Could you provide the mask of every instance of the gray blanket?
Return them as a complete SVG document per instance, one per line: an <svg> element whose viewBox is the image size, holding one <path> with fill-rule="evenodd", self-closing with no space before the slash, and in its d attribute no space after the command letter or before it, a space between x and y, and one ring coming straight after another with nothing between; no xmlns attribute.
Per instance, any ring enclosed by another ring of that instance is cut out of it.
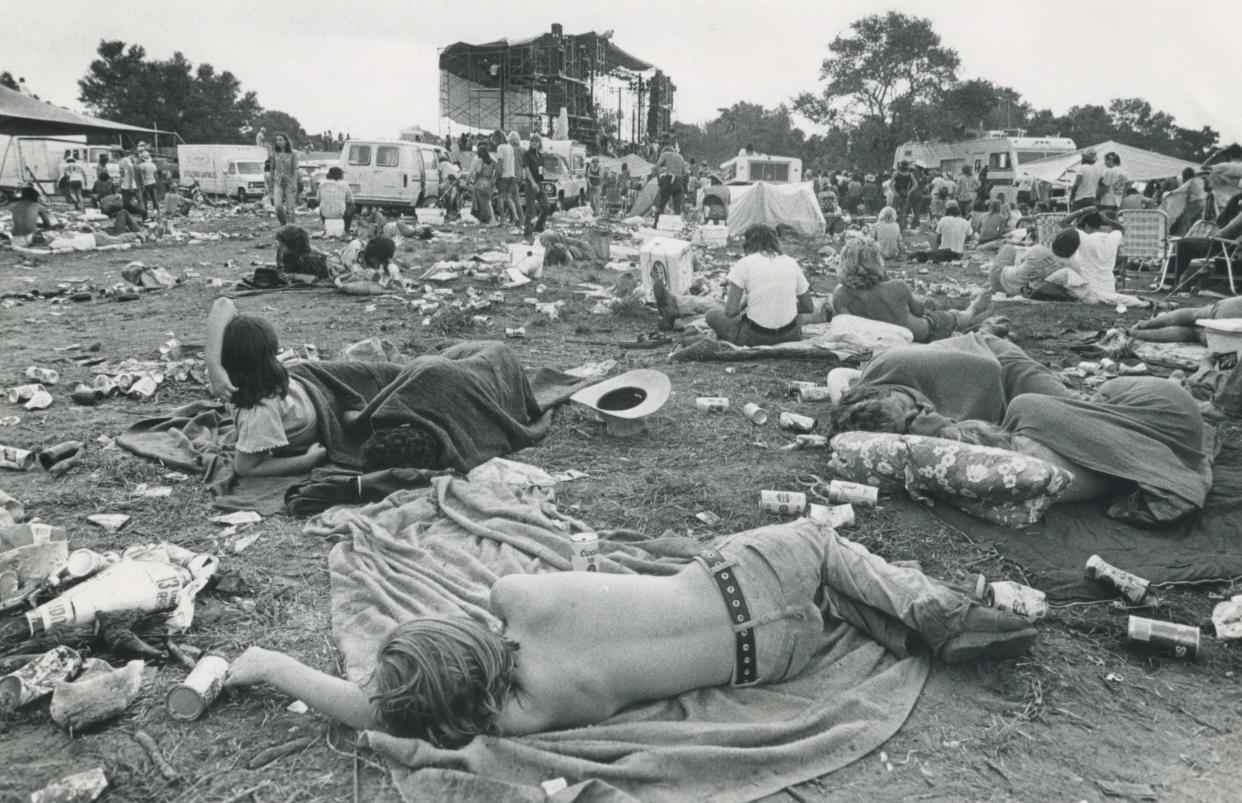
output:
<svg viewBox="0 0 1242 803"><path fill-rule="evenodd" d="M847 624L827 628L815 658L800 676L779 684L743 689L713 688L631 708L596 726L515 738L480 737L461 750L440 750L420 742L369 731L366 740L389 760L395 782L406 801L546 801L539 783L563 776L571 786L555 800L749 801L847 766L881 745L901 727L919 696L928 671L926 658L897 659ZM487 605L490 587L504 573L566 570L570 565L567 525L580 527L532 492L522 499L505 486L438 476L428 490L400 491L382 502L360 508L336 507L307 523L307 533L341 540L330 553L332 626L349 678L361 682L369 675L378 645L395 623L420 614L465 614L496 625ZM673 574L708 544L684 538L647 539L630 532L600 533L604 572Z"/></svg>

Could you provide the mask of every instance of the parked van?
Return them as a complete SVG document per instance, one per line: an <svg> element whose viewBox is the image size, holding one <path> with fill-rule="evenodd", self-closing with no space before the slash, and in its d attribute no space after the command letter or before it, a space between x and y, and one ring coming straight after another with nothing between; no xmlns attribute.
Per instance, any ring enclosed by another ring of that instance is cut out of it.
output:
<svg viewBox="0 0 1242 803"><path fill-rule="evenodd" d="M394 140L370 139L352 139L346 141L341 151L339 163L351 188L356 204L366 206L397 207L414 208L435 200L439 192L439 155L446 152L442 147L428 143Z"/></svg>
<svg viewBox="0 0 1242 803"><path fill-rule="evenodd" d="M802 179L802 163L800 159L762 154L747 154L743 151L737 156L721 164L722 180L727 185L745 185L760 181L771 183L800 183Z"/></svg>
<svg viewBox="0 0 1242 803"><path fill-rule="evenodd" d="M177 145L177 154L179 173L179 183L183 186L189 186L196 182L203 193L235 197L239 199L263 197L267 192L263 166L269 154L265 147L256 145L204 144L200 145Z"/></svg>

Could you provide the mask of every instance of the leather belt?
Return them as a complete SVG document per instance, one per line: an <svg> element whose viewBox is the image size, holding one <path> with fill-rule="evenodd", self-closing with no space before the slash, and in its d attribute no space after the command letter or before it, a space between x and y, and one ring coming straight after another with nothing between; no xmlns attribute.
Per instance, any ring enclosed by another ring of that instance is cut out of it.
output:
<svg viewBox="0 0 1242 803"><path fill-rule="evenodd" d="M791 322L779 328L771 328L760 326L748 317L746 319L747 325L754 331L761 334L770 335L783 335L793 330L799 322L796 316Z"/></svg>
<svg viewBox="0 0 1242 803"><path fill-rule="evenodd" d="M739 582L733 568L717 550L709 549L700 553L722 596L735 636L735 667L731 686L748 686L759 682L757 671L757 659L754 629L751 625L751 615Z"/></svg>

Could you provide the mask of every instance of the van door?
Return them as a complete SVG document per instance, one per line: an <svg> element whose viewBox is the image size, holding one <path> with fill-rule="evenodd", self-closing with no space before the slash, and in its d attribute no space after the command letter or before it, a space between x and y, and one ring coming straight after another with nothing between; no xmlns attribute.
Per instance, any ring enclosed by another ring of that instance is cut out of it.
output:
<svg viewBox="0 0 1242 803"><path fill-rule="evenodd" d="M373 148L370 144L350 143L345 154L346 170L346 177L349 182L354 195L360 199L373 199L378 197L378 181L375 170L372 165L373 157Z"/></svg>
<svg viewBox="0 0 1242 803"><path fill-rule="evenodd" d="M408 182L402 162L402 147L394 144L375 144L374 171L376 185L375 196L387 203L400 203L405 201L408 191L405 187Z"/></svg>
<svg viewBox="0 0 1242 803"><path fill-rule="evenodd" d="M439 180L439 169L438 152L432 148L420 148L418 155L421 159L421 167L423 198L423 203L438 197L440 191Z"/></svg>

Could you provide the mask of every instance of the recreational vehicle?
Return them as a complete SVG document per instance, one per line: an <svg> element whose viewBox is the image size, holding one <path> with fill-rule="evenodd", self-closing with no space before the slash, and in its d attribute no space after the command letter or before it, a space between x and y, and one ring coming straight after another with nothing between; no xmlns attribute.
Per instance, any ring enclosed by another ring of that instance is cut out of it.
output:
<svg viewBox="0 0 1242 803"><path fill-rule="evenodd" d="M743 152L721 164L722 180L727 185L745 185L760 181L771 183L800 183L802 179L802 163L800 159L762 154L748 154Z"/></svg>
<svg viewBox="0 0 1242 803"><path fill-rule="evenodd" d="M37 181L47 193L55 193L61 176L60 172L66 153L72 155L87 172L89 186L94 177L94 167L101 153L110 154L109 172L115 178L119 178L119 170L115 163L120 157L119 149L108 145L86 146L84 136L72 136L61 138L35 138L0 136L0 201L10 200L20 193L21 188Z"/></svg>
<svg viewBox="0 0 1242 803"><path fill-rule="evenodd" d="M993 185L993 193L1007 192L1007 197L1014 198L1011 190L1017 174L1016 167L1025 163L1076 150L1076 146L1072 139L1060 137L1027 137L1021 128L997 131L988 131L978 138L956 142L907 142L897 147L893 160L893 168L903 161L942 171L947 175L958 176L963 165L970 165L977 175L983 167L988 169L988 179Z"/></svg>

